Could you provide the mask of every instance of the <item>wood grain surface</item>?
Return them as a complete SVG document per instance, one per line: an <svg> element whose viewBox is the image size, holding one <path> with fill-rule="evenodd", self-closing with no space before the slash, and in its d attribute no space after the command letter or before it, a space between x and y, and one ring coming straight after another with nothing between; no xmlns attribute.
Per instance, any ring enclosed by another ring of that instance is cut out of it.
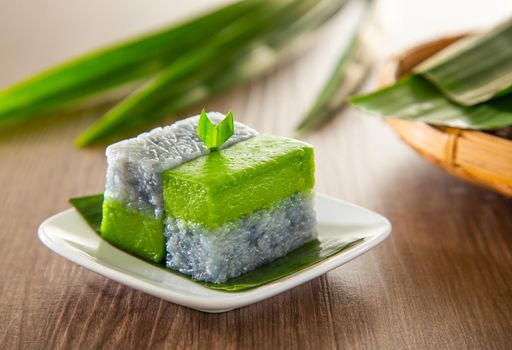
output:
<svg viewBox="0 0 512 350"><path fill-rule="evenodd" d="M238 349L299 348L410 349L509 349L512 345L512 201L494 193L458 181L424 160L402 143L382 121L348 110L325 128L305 139L316 147L317 191L373 209L388 217L394 225L393 233L383 244L359 258L308 283L257 304L221 314L207 314L169 303L109 280L74 264L48 250L36 237L37 226L46 218L69 207L68 198L102 191L104 184L105 160L102 149L77 150L72 145L73 138L99 116L98 109L62 115L49 121L33 123L25 128L5 130L0 133L0 349L68 349L72 348L141 349L147 348ZM318 50L312 49L268 75L208 103L206 109L224 111L232 108L236 118L264 132L290 136L294 124L307 108L327 73L325 59L329 44L327 39ZM18 72L8 72L12 79L29 72L30 65L21 65ZM4 86L12 81L6 79L0 82ZM0 66L0 76L7 68Z"/></svg>

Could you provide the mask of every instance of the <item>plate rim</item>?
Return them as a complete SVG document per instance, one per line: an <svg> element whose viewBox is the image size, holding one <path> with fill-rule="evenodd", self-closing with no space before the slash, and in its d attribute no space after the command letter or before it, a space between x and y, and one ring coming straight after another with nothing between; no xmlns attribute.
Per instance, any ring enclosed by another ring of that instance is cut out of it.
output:
<svg viewBox="0 0 512 350"><path fill-rule="evenodd" d="M192 281L187 281L199 288L204 288L217 296L214 300L194 295L184 295L183 292L157 285L132 275L128 272L123 272L104 264L100 258L93 259L78 250L68 249L53 240L45 229L58 218L69 215L73 212L79 214L75 208L70 208L51 216L42 222L38 228L38 236L42 243L55 253L91 271L120 283L168 301L201 311L212 313L224 312L258 302L300 285L324 274L335 268L340 266L365 253L382 242L390 235L392 228L391 222L384 216L371 210L337 198L315 192L315 198L319 197L331 201L365 211L379 218L385 226L383 232L375 235L369 240L363 242L354 248L328 258L318 263L280 279L253 289L234 293L214 290L204 287ZM130 255L114 246L112 247L126 254ZM177 278L186 279L175 274Z"/></svg>

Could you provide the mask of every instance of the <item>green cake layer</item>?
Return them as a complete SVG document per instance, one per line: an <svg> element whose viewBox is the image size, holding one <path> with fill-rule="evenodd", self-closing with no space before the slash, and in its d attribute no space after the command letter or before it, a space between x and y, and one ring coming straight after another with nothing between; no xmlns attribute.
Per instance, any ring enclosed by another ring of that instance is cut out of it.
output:
<svg viewBox="0 0 512 350"><path fill-rule="evenodd" d="M164 205L166 214L176 218L202 224L213 228L252 212L257 209L270 207L274 202L281 200L295 193L311 189L314 184L314 154L311 146L303 142L288 138L268 135L260 135L236 144L226 149L206 155L162 173L164 196Z"/></svg>
<svg viewBox="0 0 512 350"><path fill-rule="evenodd" d="M103 217L101 225L101 236L114 245L128 252L149 260L155 262L161 262L165 256L165 239L163 234L164 228L162 220L154 218L152 213L145 214L137 210L128 208L123 204L111 199L105 199L103 206Z"/></svg>

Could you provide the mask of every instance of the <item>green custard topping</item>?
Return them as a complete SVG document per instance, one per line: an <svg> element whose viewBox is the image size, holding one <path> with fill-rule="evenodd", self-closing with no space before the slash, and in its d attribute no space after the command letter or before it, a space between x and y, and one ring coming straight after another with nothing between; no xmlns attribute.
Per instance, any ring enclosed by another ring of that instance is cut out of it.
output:
<svg viewBox="0 0 512 350"><path fill-rule="evenodd" d="M162 220L152 217L153 214L145 214L135 209L127 208L124 204L111 199L106 199L103 203L103 216L101 224L101 236L110 243L128 252L148 260L155 262L160 262L165 256L165 239L163 234L164 228Z"/></svg>
<svg viewBox="0 0 512 350"><path fill-rule="evenodd" d="M236 144L226 149L214 152L186 163L162 173L164 200L166 215L204 225L213 228L259 209L269 207L274 203L295 193L311 189L314 185L314 154L312 146L303 142L289 138L266 135L260 135Z"/></svg>

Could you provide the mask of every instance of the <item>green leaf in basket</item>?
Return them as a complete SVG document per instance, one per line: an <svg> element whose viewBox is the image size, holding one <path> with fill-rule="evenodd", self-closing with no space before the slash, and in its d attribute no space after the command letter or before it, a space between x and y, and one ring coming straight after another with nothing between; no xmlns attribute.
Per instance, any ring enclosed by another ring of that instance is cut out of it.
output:
<svg viewBox="0 0 512 350"><path fill-rule="evenodd" d="M158 72L183 55L207 42L221 30L241 16L263 6L264 1L254 1L237 2L183 23L145 36L93 52L53 68L12 86L0 92L0 125L27 120L33 117L69 106L86 98L122 85L139 80Z"/></svg>
<svg viewBox="0 0 512 350"><path fill-rule="evenodd" d="M426 78L451 99L460 104L468 106L477 104L488 100L503 92L512 86L512 17L510 19L486 33L461 40L451 45L418 66L414 71Z"/></svg>
<svg viewBox="0 0 512 350"><path fill-rule="evenodd" d="M211 122L206 113L204 108L201 113L199 122L198 124L197 133L200 138L209 150L213 151L218 149L233 135L234 131L234 124L233 115L230 111L223 120L217 125Z"/></svg>
<svg viewBox="0 0 512 350"><path fill-rule="evenodd" d="M128 134L132 134L167 117L181 113L194 105L202 102L229 88L267 71L287 56L304 34L318 27L335 14L346 4L346 0L309 1L296 0L267 4L268 9L255 9L250 17L245 17L227 27L208 43L197 48L167 67L155 77L115 107L77 139L76 144L81 147L108 140L118 139Z"/></svg>
<svg viewBox="0 0 512 350"><path fill-rule="evenodd" d="M512 124L512 95L505 95L474 106L462 106L452 101L439 92L433 85L420 76L413 75L402 79L393 85L369 94L352 98L349 103L360 109L385 118L393 118L427 122L431 124L470 129L496 129Z"/></svg>
<svg viewBox="0 0 512 350"><path fill-rule="evenodd" d="M255 288L272 282L301 271L343 251L355 246L362 242L363 238L342 239L330 238L325 240L314 240L296 249L285 256L277 259L254 270L220 284L197 281L192 280L189 275L185 275L173 270L167 269L162 265L156 265L163 268L171 273L179 275L211 289L227 292L239 292ZM103 194L70 199L70 202L94 231L99 234L101 222L102 212Z"/></svg>

